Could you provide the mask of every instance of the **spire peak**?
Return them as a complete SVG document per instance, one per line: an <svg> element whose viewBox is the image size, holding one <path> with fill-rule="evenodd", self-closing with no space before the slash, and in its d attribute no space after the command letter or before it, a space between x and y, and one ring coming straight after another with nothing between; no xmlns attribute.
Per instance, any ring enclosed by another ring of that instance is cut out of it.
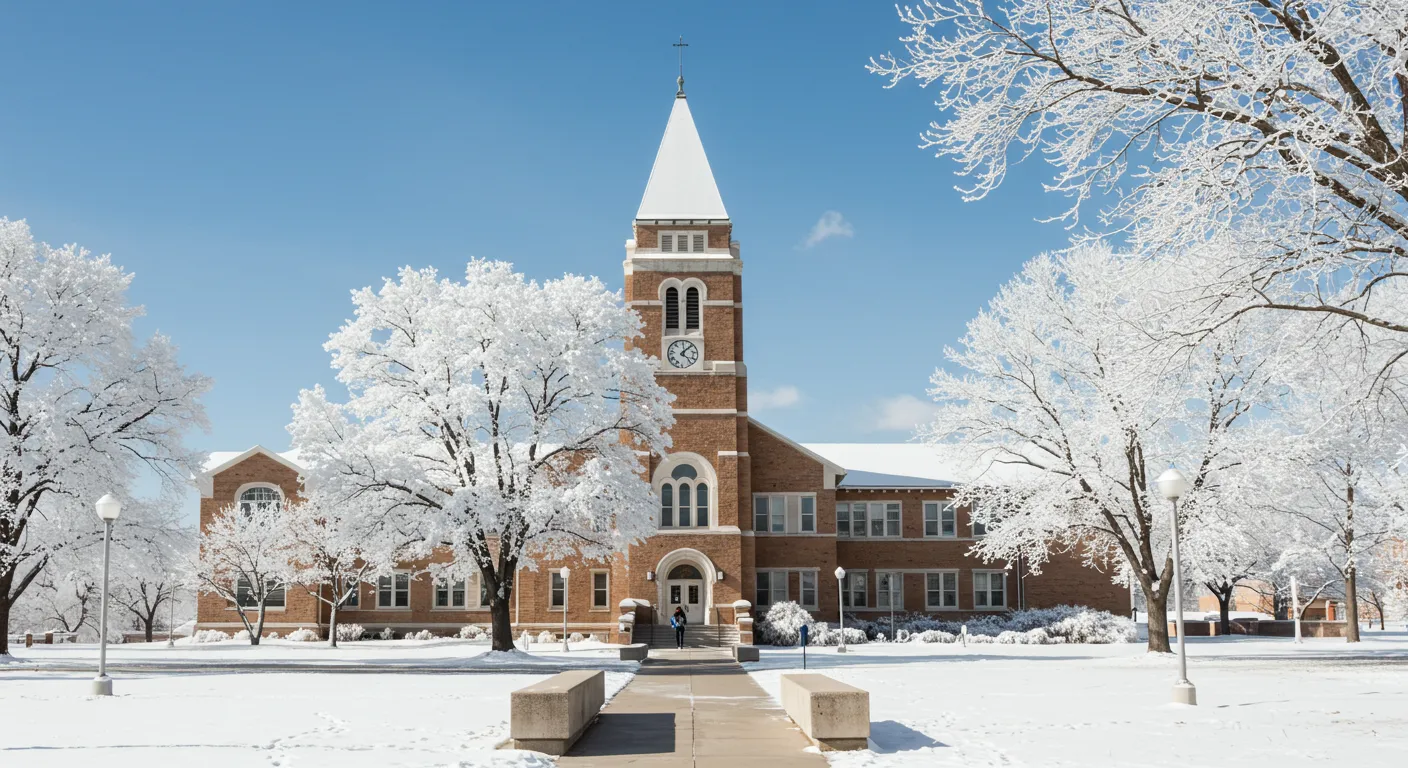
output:
<svg viewBox="0 0 1408 768"><path fill-rule="evenodd" d="M728 217L692 116L688 102L680 93L675 100L651 172L641 204L635 217L637 221L665 220L726 221Z"/></svg>
<svg viewBox="0 0 1408 768"><path fill-rule="evenodd" d="M682 34L677 43L671 45L676 48L678 52L679 74L677 81L677 89L676 98L685 98L682 58L683 56L683 48L690 45L684 42Z"/></svg>

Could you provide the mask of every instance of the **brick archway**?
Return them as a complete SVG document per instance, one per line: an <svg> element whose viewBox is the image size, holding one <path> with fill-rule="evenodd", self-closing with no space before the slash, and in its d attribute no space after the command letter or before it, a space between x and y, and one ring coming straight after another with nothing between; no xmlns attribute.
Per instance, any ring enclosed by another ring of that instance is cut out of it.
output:
<svg viewBox="0 0 1408 768"><path fill-rule="evenodd" d="M655 579L657 594L656 608L653 612L656 624L666 624L670 621L666 594L668 574L679 565L689 565L697 569L703 577L704 587L702 599L703 624L708 625L714 623L712 615L714 587L718 579L718 571L711 559L704 553L692 548L681 548L672 551L663 556L657 564L655 570Z"/></svg>

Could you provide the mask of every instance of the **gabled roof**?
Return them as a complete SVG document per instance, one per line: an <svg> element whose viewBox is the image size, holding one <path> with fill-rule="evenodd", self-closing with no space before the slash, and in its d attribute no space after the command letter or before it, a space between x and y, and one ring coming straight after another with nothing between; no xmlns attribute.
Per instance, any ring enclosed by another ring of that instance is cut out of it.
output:
<svg viewBox="0 0 1408 768"><path fill-rule="evenodd" d="M299 459L298 449L282 452L274 452L260 445L256 445L242 452L224 451L210 452L201 473L196 479L202 494L208 497L213 491L213 477L256 454L262 454L300 474L307 468Z"/></svg>
<svg viewBox="0 0 1408 768"><path fill-rule="evenodd" d="M727 220L728 217L686 99L682 94L676 98L635 220Z"/></svg>
<svg viewBox="0 0 1408 768"><path fill-rule="evenodd" d="M872 475L907 478L915 482L928 482L930 488L942 488L965 483L1001 483L1034 471L1028 468L995 462L980 456L976 457L960 452L957 448L933 446L922 443L809 443L806 448L844 467L849 474L841 487L919 487L912 484L890 485L884 483L861 485L862 477L851 477L856 471Z"/></svg>
<svg viewBox="0 0 1408 768"><path fill-rule="evenodd" d="M847 471L843 466L813 451L801 444L764 425L753 418L749 416L749 423L771 436L819 463L823 466L825 488L834 488Z"/></svg>

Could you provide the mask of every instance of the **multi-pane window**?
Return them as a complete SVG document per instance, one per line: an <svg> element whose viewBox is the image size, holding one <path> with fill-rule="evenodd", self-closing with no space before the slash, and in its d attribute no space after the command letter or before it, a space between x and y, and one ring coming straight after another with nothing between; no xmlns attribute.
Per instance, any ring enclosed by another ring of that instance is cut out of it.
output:
<svg viewBox="0 0 1408 768"><path fill-rule="evenodd" d="M661 506L660 524L662 528L708 527L710 522L708 483L698 480L698 470L690 464L682 464L672 469L671 478L663 483L660 490Z"/></svg>
<svg viewBox="0 0 1408 768"><path fill-rule="evenodd" d="M762 494L754 496L754 507L753 528L754 532L773 533L816 533L816 501L814 495L790 493L788 494Z"/></svg>
<svg viewBox="0 0 1408 768"><path fill-rule="evenodd" d="M924 536L929 537L956 537L956 506L950 502L924 502Z"/></svg>
<svg viewBox="0 0 1408 768"><path fill-rule="evenodd" d="M901 534L901 502L845 502L837 504L838 536L843 537L899 538Z"/></svg>
<svg viewBox="0 0 1408 768"><path fill-rule="evenodd" d="M258 607L258 597L255 593L251 582L243 575L236 578L236 604L241 608ZM265 606L269 608L281 608L286 606L286 591L284 586L271 579L267 582Z"/></svg>
<svg viewBox="0 0 1408 768"><path fill-rule="evenodd" d="M818 604L817 591L817 572L813 571L803 571L799 573L800 603L804 608L816 608Z"/></svg>
<svg viewBox="0 0 1408 768"><path fill-rule="evenodd" d="M341 588L346 592L346 596L341 606L343 608L355 609L360 607L360 583L353 585L349 585L344 583Z"/></svg>
<svg viewBox="0 0 1408 768"><path fill-rule="evenodd" d="M863 608L868 606L868 581L866 572L848 572L842 580L842 601L844 607L857 608Z"/></svg>
<svg viewBox="0 0 1408 768"><path fill-rule="evenodd" d="M756 599L755 604L759 606L769 606L776 603L785 602L788 598L786 571L756 571Z"/></svg>
<svg viewBox="0 0 1408 768"><path fill-rule="evenodd" d="M930 610L941 609L950 609L958 607L958 572L926 573L926 608Z"/></svg>
<svg viewBox="0 0 1408 768"><path fill-rule="evenodd" d="M479 599L478 606L487 608L490 604L490 592L482 576L477 578Z"/></svg>
<svg viewBox="0 0 1408 768"><path fill-rule="evenodd" d="M563 609L565 605L565 583L559 572L554 571L550 575L550 608L555 609Z"/></svg>
<svg viewBox="0 0 1408 768"><path fill-rule="evenodd" d="M608 608L609 596L609 573L602 571L597 571L592 573L592 607L596 609Z"/></svg>
<svg viewBox="0 0 1408 768"><path fill-rule="evenodd" d="M377 608L402 608L409 607L409 595L410 575L406 573L396 573L391 576L383 576L378 578L378 589Z"/></svg>
<svg viewBox="0 0 1408 768"><path fill-rule="evenodd" d="M814 533L816 531L815 512L815 498L810 496L805 496L800 499L801 506L800 511L800 528L802 532Z"/></svg>
<svg viewBox="0 0 1408 768"><path fill-rule="evenodd" d="M979 522L977 515L978 509L977 504L970 505L969 511L972 522L972 536L977 537L986 535L987 531L987 526L985 522Z"/></svg>
<svg viewBox="0 0 1408 768"><path fill-rule="evenodd" d="M466 580L447 581L443 579L436 582L434 607L439 608L464 608L466 604Z"/></svg>
<svg viewBox="0 0 1408 768"><path fill-rule="evenodd" d="M899 610L903 608L903 574L899 572L877 572L877 608Z"/></svg>
<svg viewBox="0 0 1408 768"><path fill-rule="evenodd" d="M974 571L973 575L974 585L974 607L979 609L984 608L1005 608L1005 571Z"/></svg>
<svg viewBox="0 0 1408 768"><path fill-rule="evenodd" d="M280 495L278 491L269 487L258 486L246 489L240 494L238 505L240 512L247 515L256 510L264 510L280 502Z"/></svg>

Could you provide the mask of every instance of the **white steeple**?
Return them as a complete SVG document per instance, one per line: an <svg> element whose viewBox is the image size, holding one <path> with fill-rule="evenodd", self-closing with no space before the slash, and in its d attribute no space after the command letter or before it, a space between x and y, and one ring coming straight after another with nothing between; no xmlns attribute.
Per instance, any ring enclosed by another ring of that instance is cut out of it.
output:
<svg viewBox="0 0 1408 768"><path fill-rule="evenodd" d="M725 209L689 108L682 90L676 97L636 218L640 220L728 220L728 215Z"/></svg>

